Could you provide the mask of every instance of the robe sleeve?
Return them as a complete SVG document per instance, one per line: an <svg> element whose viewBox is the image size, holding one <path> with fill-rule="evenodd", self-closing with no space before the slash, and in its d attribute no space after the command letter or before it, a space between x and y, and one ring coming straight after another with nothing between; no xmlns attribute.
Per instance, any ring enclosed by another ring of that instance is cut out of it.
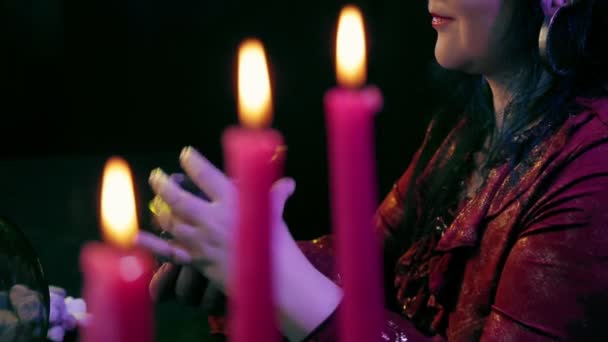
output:
<svg viewBox="0 0 608 342"><path fill-rule="evenodd" d="M331 235L328 235L312 241L298 242L301 248L309 260L320 272L340 285L340 276L334 269L334 246ZM396 342L437 341L418 332L410 321L403 317L389 310L385 310L385 318L382 327L382 331L379 332L378 341ZM311 342L323 342L338 341L338 317L336 314L339 308L331 315L304 340Z"/></svg>

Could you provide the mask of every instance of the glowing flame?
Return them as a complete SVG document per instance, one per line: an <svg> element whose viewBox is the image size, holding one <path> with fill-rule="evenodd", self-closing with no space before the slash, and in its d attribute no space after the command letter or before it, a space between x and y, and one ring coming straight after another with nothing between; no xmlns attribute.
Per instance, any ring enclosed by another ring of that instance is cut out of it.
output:
<svg viewBox="0 0 608 342"><path fill-rule="evenodd" d="M133 244L138 228L134 191L132 178L130 169L126 161L118 157L112 157L105 165L103 177L101 197L101 220L104 238L113 244L122 247L127 247Z"/></svg>
<svg viewBox="0 0 608 342"><path fill-rule="evenodd" d="M358 87L364 84L366 80L366 48L364 24L362 15L359 9L351 4L342 9L338 25L336 58L338 83L342 86L347 87Z"/></svg>
<svg viewBox="0 0 608 342"><path fill-rule="evenodd" d="M272 99L269 76L266 57L262 43L259 40L251 39L242 43L239 50L238 79L239 118L241 123L245 126L253 128L259 128L269 126L272 119Z"/></svg>

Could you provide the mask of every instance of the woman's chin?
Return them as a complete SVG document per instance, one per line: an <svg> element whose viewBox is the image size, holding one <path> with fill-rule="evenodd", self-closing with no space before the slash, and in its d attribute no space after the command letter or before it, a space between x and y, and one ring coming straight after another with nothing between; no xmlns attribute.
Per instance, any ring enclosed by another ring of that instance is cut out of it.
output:
<svg viewBox="0 0 608 342"><path fill-rule="evenodd" d="M438 46L437 46L435 50L435 57L438 64L442 67L446 69L455 70L460 70L463 63L452 53L449 52L448 49L444 49Z"/></svg>
<svg viewBox="0 0 608 342"><path fill-rule="evenodd" d="M475 66L475 64L465 58L459 58L459 56L449 52L436 49L435 52L435 57L437 62L442 68L450 70L459 71L469 74L478 74L479 72Z"/></svg>

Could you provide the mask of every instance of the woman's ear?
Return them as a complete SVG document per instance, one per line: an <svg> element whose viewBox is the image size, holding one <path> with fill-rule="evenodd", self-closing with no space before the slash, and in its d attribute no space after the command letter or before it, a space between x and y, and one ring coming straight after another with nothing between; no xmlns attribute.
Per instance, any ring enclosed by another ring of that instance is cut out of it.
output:
<svg viewBox="0 0 608 342"><path fill-rule="evenodd" d="M541 6L545 15L550 17L553 16L558 9L571 5L575 2L577 1L574 0L540 0L541 4Z"/></svg>

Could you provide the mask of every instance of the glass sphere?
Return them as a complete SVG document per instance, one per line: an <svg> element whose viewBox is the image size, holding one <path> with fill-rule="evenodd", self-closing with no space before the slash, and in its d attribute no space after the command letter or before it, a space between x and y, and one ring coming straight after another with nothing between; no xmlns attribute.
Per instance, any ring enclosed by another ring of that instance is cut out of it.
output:
<svg viewBox="0 0 608 342"><path fill-rule="evenodd" d="M4 217L0 217L0 341L7 342L45 341L48 327L49 311L49 288L40 262L31 244L19 228Z"/></svg>

